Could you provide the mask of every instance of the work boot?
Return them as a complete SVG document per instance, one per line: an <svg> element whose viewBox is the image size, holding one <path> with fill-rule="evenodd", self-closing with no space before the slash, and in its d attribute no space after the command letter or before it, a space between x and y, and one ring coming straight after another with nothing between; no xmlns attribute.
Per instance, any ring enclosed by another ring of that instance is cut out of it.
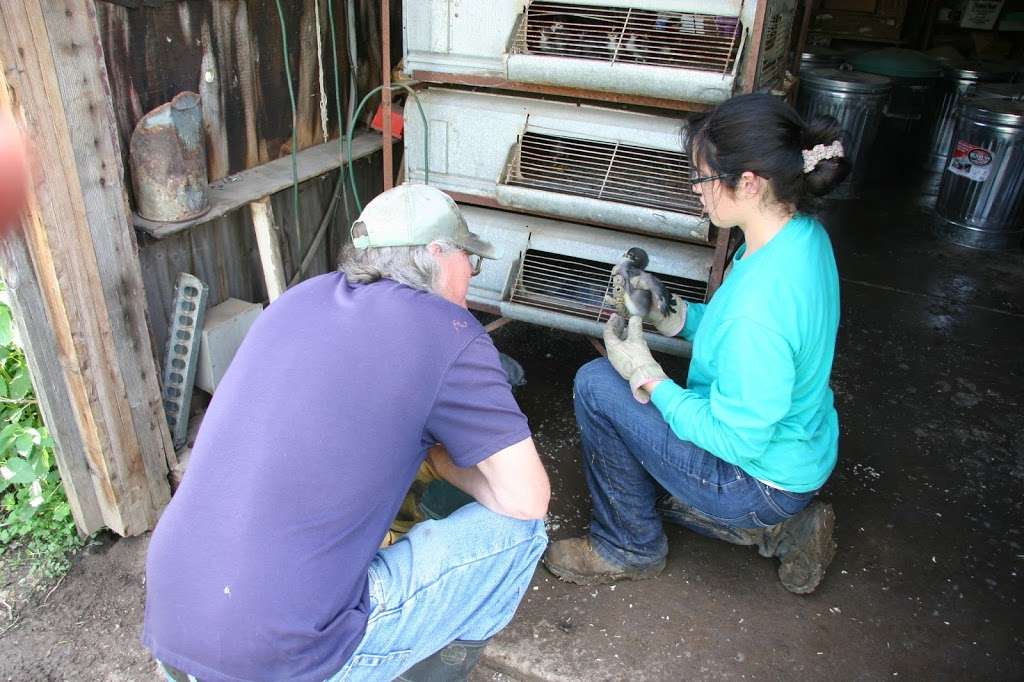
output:
<svg viewBox="0 0 1024 682"><path fill-rule="evenodd" d="M464 640L455 640L430 656L420 661L398 676L395 682L463 682L469 679L469 675L481 658L484 648L489 640L474 641Z"/></svg>
<svg viewBox="0 0 1024 682"><path fill-rule="evenodd" d="M591 585L612 583L618 580L640 580L655 577L661 573L666 562L662 559L647 567L635 568L620 566L612 563L600 556L592 546L589 536L562 540L551 543L544 554L542 561L553 574L562 580L580 585Z"/></svg>
<svg viewBox="0 0 1024 682"><path fill-rule="evenodd" d="M767 550L781 561L778 571L780 581L787 590L796 594L808 594L814 591L822 579L835 554L836 545L832 538L835 521L835 515L831 504L815 501L800 512L784 522L766 530L766 542L759 546L763 556Z"/></svg>
<svg viewBox="0 0 1024 682"><path fill-rule="evenodd" d="M665 519L688 528L703 535L739 545L756 546L760 555L766 558L779 558L781 563L778 572L780 580L786 589L797 594L811 593L820 582L835 553L835 545L832 539L835 516L831 505L815 500L803 510L784 522L765 528L740 528L728 526L699 512L671 495L662 495L655 506Z"/></svg>

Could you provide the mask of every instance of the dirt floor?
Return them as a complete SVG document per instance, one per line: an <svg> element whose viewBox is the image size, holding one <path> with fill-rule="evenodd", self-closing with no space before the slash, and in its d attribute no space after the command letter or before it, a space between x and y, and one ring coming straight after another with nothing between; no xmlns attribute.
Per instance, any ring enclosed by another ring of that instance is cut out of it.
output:
<svg viewBox="0 0 1024 682"><path fill-rule="evenodd" d="M670 527L670 556L665 574L656 580L584 589L559 582L541 567L515 620L490 646L475 680L888 679L1024 679L1024 620L1021 616L1024 500L1024 359L1024 265L1020 251L993 255L948 245L930 236L926 198L914 187L889 186L860 201L832 205L826 216L837 250L843 282L843 319L833 380L843 429L839 467L822 495L836 508L838 554L829 574L816 594L797 598L778 585L773 561L760 558L753 549L725 545ZM0 575L0 680L157 680L152 663L138 642L144 594L143 569L147 538L103 538L80 555L63 583L30 592L9 569ZM587 339L516 323L495 332L496 345L522 362L529 382L519 395L551 474L555 493L549 527L555 539L585 530L589 502L579 468L579 445L570 405L573 370L596 354ZM685 373L685 363L670 359L671 372Z"/></svg>

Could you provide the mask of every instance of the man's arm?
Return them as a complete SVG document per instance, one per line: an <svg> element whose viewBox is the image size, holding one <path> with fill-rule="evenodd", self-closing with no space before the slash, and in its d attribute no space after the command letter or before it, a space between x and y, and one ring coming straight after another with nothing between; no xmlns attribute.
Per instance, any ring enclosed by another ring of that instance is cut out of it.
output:
<svg viewBox="0 0 1024 682"><path fill-rule="evenodd" d="M428 452L428 460L437 473L454 485L475 498L480 504L497 513L524 520L541 519L546 514L550 497L550 484L532 439L528 438L501 450L472 467L464 468L456 466L443 446L435 446Z"/></svg>

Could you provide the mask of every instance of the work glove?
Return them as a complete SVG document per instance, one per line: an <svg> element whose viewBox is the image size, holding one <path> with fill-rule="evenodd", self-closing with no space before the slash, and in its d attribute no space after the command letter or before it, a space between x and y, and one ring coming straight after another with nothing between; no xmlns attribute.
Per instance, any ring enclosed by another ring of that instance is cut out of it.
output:
<svg viewBox="0 0 1024 682"><path fill-rule="evenodd" d="M661 335L672 338L679 335L685 325L687 310L687 302L675 293L670 296L673 302L672 311L664 316L657 305L652 305L648 313L644 316L643 321L653 325Z"/></svg>
<svg viewBox="0 0 1024 682"><path fill-rule="evenodd" d="M608 359L619 374L628 381L633 395L638 402L647 403L650 399L650 394L642 386L651 381L664 380L668 378L661 366L653 357L643 336L642 318L638 316L631 317L627 327L623 318L617 314L613 314L606 324L603 335Z"/></svg>

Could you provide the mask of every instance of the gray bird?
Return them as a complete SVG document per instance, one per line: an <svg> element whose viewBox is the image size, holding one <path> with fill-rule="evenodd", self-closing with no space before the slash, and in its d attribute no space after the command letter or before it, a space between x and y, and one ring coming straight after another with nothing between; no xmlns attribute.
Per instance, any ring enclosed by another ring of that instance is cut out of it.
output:
<svg viewBox="0 0 1024 682"><path fill-rule="evenodd" d="M623 260L612 268L613 281L622 288L622 304L630 315L646 316L651 309L652 305L657 307L664 316L675 311L675 304L670 294L655 276L645 271L649 263L648 253L638 247L632 247L623 254Z"/></svg>

